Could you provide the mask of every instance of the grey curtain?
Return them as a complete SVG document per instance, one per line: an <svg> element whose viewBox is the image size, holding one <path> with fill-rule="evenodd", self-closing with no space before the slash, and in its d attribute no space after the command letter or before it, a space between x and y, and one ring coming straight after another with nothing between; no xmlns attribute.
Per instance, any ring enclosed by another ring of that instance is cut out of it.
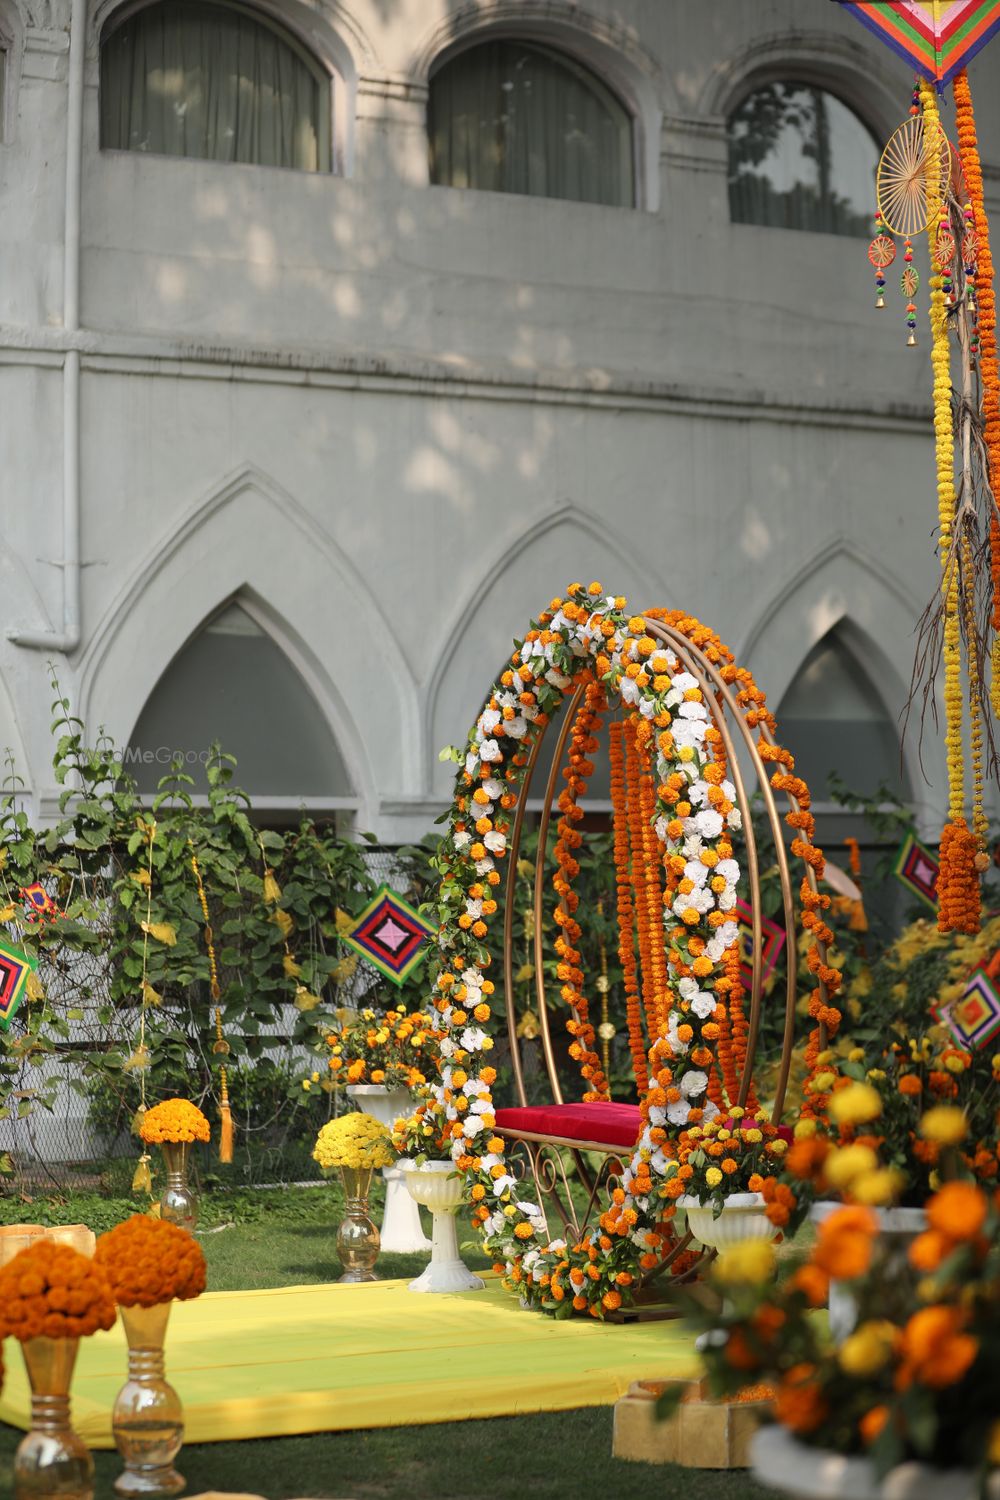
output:
<svg viewBox="0 0 1000 1500"><path fill-rule="evenodd" d="M591 73L564 55L526 43L500 41L478 45L458 55L431 78L429 105L429 131L432 181L439 184L632 207L634 203L633 124L622 103Z"/></svg>
<svg viewBox="0 0 1000 1500"><path fill-rule="evenodd" d="M215 0L162 0L129 16L101 45L101 147L317 171L330 170L330 103L329 81L296 43L264 19Z"/></svg>

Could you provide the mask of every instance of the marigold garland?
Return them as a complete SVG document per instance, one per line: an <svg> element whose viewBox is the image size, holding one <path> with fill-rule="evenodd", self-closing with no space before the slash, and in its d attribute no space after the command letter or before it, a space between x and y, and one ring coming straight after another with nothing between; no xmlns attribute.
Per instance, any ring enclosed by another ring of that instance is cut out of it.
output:
<svg viewBox="0 0 1000 1500"><path fill-rule="evenodd" d="M0 1269L0 1339L9 1335L22 1342L41 1337L74 1339L112 1328L116 1317L115 1302L105 1273L96 1263L71 1247L41 1239L22 1250Z"/></svg>
<svg viewBox="0 0 1000 1500"><path fill-rule="evenodd" d="M639 973L648 1034L652 1037L658 1034L664 1019L665 996L659 986L665 983L665 966L657 963L658 956L662 959L662 941L663 901L654 875L658 856L649 847L656 838L646 815L642 790L643 782L649 780L648 766L640 753L632 721L626 721L624 729L627 806L631 858L629 863L639 951Z"/></svg>
<svg viewBox="0 0 1000 1500"><path fill-rule="evenodd" d="M1000 718L1000 526L995 501L1000 485L1000 363L998 359L994 273L983 190L983 181L971 92L966 70L962 69L954 78L953 83L960 160L969 195L977 241L975 281L978 310L984 439L988 458L989 482L994 498L990 522L991 571L992 581L993 669L990 692L994 712Z"/></svg>
<svg viewBox="0 0 1000 1500"><path fill-rule="evenodd" d="M141 1139L149 1144L207 1142L210 1138L210 1128L208 1120L200 1109L188 1100L177 1098L163 1101L145 1112L140 1129Z"/></svg>
<svg viewBox="0 0 1000 1500"><path fill-rule="evenodd" d="M679 1131L718 1117L708 1089L712 1075L723 1098L714 1052L726 1011L716 987L739 937L735 913L738 868L731 839L742 824L733 783L708 771L717 764L720 736L694 678L674 651L646 631L647 617L696 645L732 685L746 724L761 729L760 756L790 768L792 759L767 739L774 726L763 695L714 634L678 610L628 618L624 603L593 585L572 584L565 599L554 599L513 654L472 729L442 852L440 959L433 1000L444 1026L442 1082L434 1087L435 1106L452 1134L452 1159L466 1174L474 1217L508 1281L530 1304L551 1312L577 1310L598 1318L619 1305L642 1274L674 1253L673 1206L662 1192ZM669 937L666 1022L649 1050L650 1089L640 1104L641 1134L599 1227L574 1246L549 1240L541 1208L517 1196L524 1191L506 1167L504 1140L495 1133L492 1088L497 1072L481 1063L492 1047L489 924L470 888L500 882L510 818L533 742L582 673L594 672L608 693L619 695L631 720L637 721L636 746L649 751L655 776L655 837L665 850L663 910ZM810 1008L819 1028L834 1029L840 1014L827 1003L840 975L825 961L822 930L812 932L811 967L819 981ZM821 875L823 855L812 843L811 817L800 818L793 850ZM805 881L806 915L813 915L825 900Z"/></svg>
<svg viewBox="0 0 1000 1500"><path fill-rule="evenodd" d="M201 1247L187 1230L166 1220L137 1213L97 1239L94 1260L106 1275L117 1303L122 1306L149 1307L173 1300L186 1300L199 1296L206 1286L206 1261Z"/></svg>
<svg viewBox="0 0 1000 1500"><path fill-rule="evenodd" d="M614 853L616 877L619 942L618 951L623 977L629 1045L637 1089L640 1099L645 1097L649 1088L646 1053L648 1044L644 1036L636 958L635 910L632 898L628 814L623 741L626 731L623 721L617 720L611 724L609 734L609 755L611 767L611 795L614 829Z"/></svg>
<svg viewBox="0 0 1000 1500"><path fill-rule="evenodd" d="M584 1102L594 1102L610 1098L610 1088L595 1047L596 1033L589 1016L589 1001L583 989L582 956L578 946L582 933L575 916L580 896L572 889L572 881L581 869L574 853L582 838L575 826L585 815L579 801L594 770L594 762L588 758L598 747L597 733L606 704L604 689L593 679L586 684L585 694L571 729L568 762L562 773L567 784L557 800L560 811L554 854L557 868L552 881L559 898L555 919L561 930L555 944L558 957L557 976L562 984L561 994L569 1009L566 1027L573 1039L568 1052L579 1065L586 1087Z"/></svg>
<svg viewBox="0 0 1000 1500"><path fill-rule="evenodd" d="M956 499L954 477L954 441L951 404L952 392L946 306L942 275L932 269L941 209L940 189L933 173L927 177L930 252L932 260L930 319L932 335L933 397L939 521L939 553L942 572L944 689L949 802L948 821L942 833L937 885L939 930L971 933L979 930L980 914L979 884L975 869L976 843L964 819L965 781L962 721L963 710L959 602L959 557L954 530ZM935 93L926 80L921 80L920 93L925 132L932 144L941 138L942 131Z"/></svg>

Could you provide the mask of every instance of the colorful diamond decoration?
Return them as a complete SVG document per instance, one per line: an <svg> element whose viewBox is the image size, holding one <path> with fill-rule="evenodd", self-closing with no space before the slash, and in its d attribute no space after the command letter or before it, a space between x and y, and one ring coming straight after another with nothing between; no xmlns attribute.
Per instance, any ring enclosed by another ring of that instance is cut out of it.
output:
<svg viewBox="0 0 1000 1500"><path fill-rule="evenodd" d="M741 949L741 978L746 988L751 990L753 979L753 951L754 939L752 906L741 898L737 898L735 911L739 929ZM786 933L784 927L761 915L761 928L762 983L766 983L771 976L786 940Z"/></svg>
<svg viewBox="0 0 1000 1500"><path fill-rule="evenodd" d="M423 960L429 939L436 937L437 927L423 917L401 897L387 886L382 885L368 906L341 934L345 942L395 984L401 985Z"/></svg>
<svg viewBox="0 0 1000 1500"><path fill-rule="evenodd" d="M960 999L934 1009L936 1019L948 1027L959 1046L964 1049L981 1048L1000 1031L1000 993L984 967L976 967Z"/></svg>
<svg viewBox="0 0 1000 1500"><path fill-rule="evenodd" d="M919 842L911 830L903 840L894 860L893 872L903 884L930 907L937 909L937 883L939 862L935 854Z"/></svg>
<svg viewBox="0 0 1000 1500"><path fill-rule="evenodd" d="M21 889L21 896L37 918L52 918L58 915L58 907L40 882L36 882L28 887Z"/></svg>
<svg viewBox="0 0 1000 1500"><path fill-rule="evenodd" d="M6 1030L23 999L29 975L37 969L37 959L16 946L0 941L0 1029Z"/></svg>

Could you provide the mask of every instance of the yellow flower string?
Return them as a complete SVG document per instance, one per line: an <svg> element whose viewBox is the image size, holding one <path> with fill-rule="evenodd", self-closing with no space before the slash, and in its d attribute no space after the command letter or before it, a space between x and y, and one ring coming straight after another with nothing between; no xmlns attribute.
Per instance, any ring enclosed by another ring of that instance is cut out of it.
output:
<svg viewBox="0 0 1000 1500"><path fill-rule="evenodd" d="M988 863L985 853L989 824L983 805L983 730L980 697L981 677L975 615L975 568L972 545L967 533L963 531L960 541L967 649L967 662L969 686L972 799L972 821L978 852L976 866Z"/></svg>
<svg viewBox="0 0 1000 1500"><path fill-rule="evenodd" d="M939 929L977 932L979 925L979 888L975 865L975 838L964 820L965 782L962 725L962 704L958 558L953 531L956 503L954 472L954 442L952 422L950 353L942 275L933 269L942 204L940 188L934 173L926 174L929 248L932 268L930 279L934 420L939 518L939 553L942 567L944 688L949 801L948 820L942 832L938 883ZM936 160L943 134L934 89L922 78L920 92L925 134L929 145L928 156Z"/></svg>
<svg viewBox="0 0 1000 1500"><path fill-rule="evenodd" d="M148 859L144 882L146 890L146 918L142 924L143 940L139 1042L135 1050L123 1066L125 1071L138 1070L140 1085L140 1104L135 1119L140 1132L146 1116L146 1072L150 1063L150 1054L145 1038L145 1018L147 1006L153 1002L153 992L148 980L148 949L151 924L151 908L153 865L153 851L157 828L155 819L144 825L148 846ZM149 1154L143 1149L133 1177L132 1191L152 1194L152 1182L149 1164Z"/></svg>
<svg viewBox="0 0 1000 1500"><path fill-rule="evenodd" d="M210 995L213 1004L216 1039L212 1049L213 1053L226 1057L230 1050L228 1042L224 1038L222 1026L221 991L219 983L213 931L210 921L207 897L197 857L190 839L191 865L196 881L200 906L203 915L205 944L208 958L210 979L209 983ZM220 1138L219 1159L221 1163L227 1164L233 1161L234 1130L228 1090L228 1076L224 1060L220 1066Z"/></svg>

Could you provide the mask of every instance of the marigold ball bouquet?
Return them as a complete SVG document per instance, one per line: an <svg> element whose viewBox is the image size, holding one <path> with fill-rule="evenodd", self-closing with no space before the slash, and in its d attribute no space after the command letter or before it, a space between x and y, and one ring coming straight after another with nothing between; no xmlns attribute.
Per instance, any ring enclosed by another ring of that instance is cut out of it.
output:
<svg viewBox="0 0 1000 1500"><path fill-rule="evenodd" d="M122 1306L149 1307L173 1300L186 1300L199 1296L206 1286L206 1263L201 1247L188 1231L168 1221L137 1213L98 1238L94 1260L107 1276L116 1300Z"/></svg>
<svg viewBox="0 0 1000 1500"><path fill-rule="evenodd" d="M24 1343L38 1337L74 1339L112 1328L116 1318L115 1301L105 1271L93 1261L71 1247L41 1239L22 1250L0 1269L0 1337L8 1335Z"/></svg>
<svg viewBox="0 0 1000 1500"><path fill-rule="evenodd" d="M403 1004L386 1012L364 1009L358 1019L332 1031L327 1036L329 1077L334 1084L372 1084L417 1090L440 1072L439 1033L430 1017L421 1011L410 1012Z"/></svg>
<svg viewBox="0 0 1000 1500"><path fill-rule="evenodd" d="M147 1110L144 1115L139 1132L141 1139L148 1144L208 1142L210 1138L210 1127L207 1118L199 1108L188 1100L177 1098L163 1101Z"/></svg>
<svg viewBox="0 0 1000 1500"><path fill-rule="evenodd" d="M367 1170L391 1165L397 1158L387 1128L368 1114L356 1112L340 1116L324 1125L318 1134L312 1156L324 1171L340 1168Z"/></svg>
<svg viewBox="0 0 1000 1500"><path fill-rule="evenodd" d="M702 1319L712 1333L703 1354L713 1395L730 1395L748 1384L764 1382L776 1388L776 1419L803 1443L841 1453L870 1455L880 1474L911 1457L944 1468L1000 1465L1000 1213L995 1196L969 1180L947 1182L927 1203L928 1230L913 1241L903 1262L880 1240L876 1215L864 1205L847 1205L834 1211L820 1227L810 1256L780 1280L774 1250L763 1242L743 1243L720 1255L711 1275L725 1299L721 1313ZM838 1347L830 1347L823 1320L813 1314L825 1302L831 1278L849 1282L857 1307L856 1327Z"/></svg>
<svg viewBox="0 0 1000 1500"><path fill-rule="evenodd" d="M774 1125L762 1111L751 1112L735 1105L725 1118L707 1120L682 1132L678 1138L676 1160L666 1163L664 1196L672 1201L684 1196L696 1198L702 1204L711 1204L716 1218L721 1214L726 1199L731 1193L762 1192L766 1176L772 1173L788 1148L787 1133Z"/></svg>

